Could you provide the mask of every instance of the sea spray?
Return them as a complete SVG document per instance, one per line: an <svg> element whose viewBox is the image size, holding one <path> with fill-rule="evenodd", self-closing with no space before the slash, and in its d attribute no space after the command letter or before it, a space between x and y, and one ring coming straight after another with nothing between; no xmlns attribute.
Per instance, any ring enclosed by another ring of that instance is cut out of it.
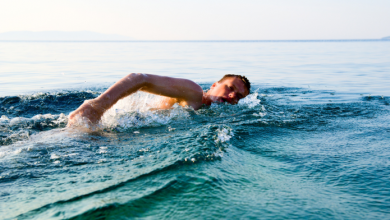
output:
<svg viewBox="0 0 390 220"><path fill-rule="evenodd" d="M241 106L245 106L249 108L252 108L256 106L260 105L261 100L258 99L257 96L258 98L258 93L256 92L248 95L244 98L240 100L239 99L238 105Z"/></svg>
<svg viewBox="0 0 390 220"><path fill-rule="evenodd" d="M182 107L176 104L169 110L159 110L155 108L162 102L163 97L142 92L138 92L121 100L103 115L100 125L103 129L109 128L119 131L141 127L150 126L159 126L169 124L173 120L185 120L189 119L190 115L188 112L194 109Z"/></svg>
<svg viewBox="0 0 390 220"><path fill-rule="evenodd" d="M223 126L222 128L218 129L217 130L217 136L215 142L218 143L223 143L229 141L234 135L231 128L227 126Z"/></svg>

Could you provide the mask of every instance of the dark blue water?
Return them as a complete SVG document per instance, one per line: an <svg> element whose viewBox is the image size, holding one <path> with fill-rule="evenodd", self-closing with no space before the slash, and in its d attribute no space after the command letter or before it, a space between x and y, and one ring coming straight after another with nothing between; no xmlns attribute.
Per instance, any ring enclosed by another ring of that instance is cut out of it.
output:
<svg viewBox="0 0 390 220"><path fill-rule="evenodd" d="M390 67L390 42L304 42L182 43L0 43L0 105L0 219L98 219L159 218L200 219L208 218L337 219L386 219L390 217L390 146L390 100L388 87ZM195 79L205 90L224 73L244 73L253 83L252 94L234 106L222 104L203 108L197 111L188 108L176 107L170 110L149 110L158 97L139 93L123 100L104 116L99 129L91 133L84 130L66 128L67 115L87 99L95 98L113 82L123 77L125 71L146 72Z"/></svg>

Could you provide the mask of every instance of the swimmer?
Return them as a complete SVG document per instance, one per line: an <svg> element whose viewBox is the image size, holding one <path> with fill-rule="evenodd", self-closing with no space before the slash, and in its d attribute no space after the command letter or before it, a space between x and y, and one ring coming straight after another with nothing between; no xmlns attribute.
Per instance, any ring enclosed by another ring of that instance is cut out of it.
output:
<svg viewBox="0 0 390 220"><path fill-rule="evenodd" d="M250 83L245 76L229 74L224 76L221 80L215 82L207 92L204 92L200 86L191 80L149 74L135 73L131 73L124 77L109 88L97 98L84 102L80 107L70 114L69 119L68 126L74 125L76 116L80 116L86 119L92 124L98 123L105 112L121 99L126 97L138 91L141 91L158 95L164 96L164 105L158 106L158 108L165 109L172 107L176 103L182 106L190 106L195 110L201 108L203 104L210 105L214 102L226 102L232 104L237 104L239 100L247 96L250 91Z"/></svg>

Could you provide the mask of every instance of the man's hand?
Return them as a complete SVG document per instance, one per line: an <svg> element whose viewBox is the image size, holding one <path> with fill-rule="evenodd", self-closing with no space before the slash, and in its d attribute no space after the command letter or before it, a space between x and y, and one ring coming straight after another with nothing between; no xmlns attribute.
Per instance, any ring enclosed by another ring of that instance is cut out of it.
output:
<svg viewBox="0 0 390 220"><path fill-rule="evenodd" d="M80 119L77 117L81 117L81 120L85 120L88 124L97 124L105 111L106 110L101 107L100 107L98 102L94 99L92 100L88 100L83 103L80 107L70 114L68 124L68 126L71 126L75 124Z"/></svg>

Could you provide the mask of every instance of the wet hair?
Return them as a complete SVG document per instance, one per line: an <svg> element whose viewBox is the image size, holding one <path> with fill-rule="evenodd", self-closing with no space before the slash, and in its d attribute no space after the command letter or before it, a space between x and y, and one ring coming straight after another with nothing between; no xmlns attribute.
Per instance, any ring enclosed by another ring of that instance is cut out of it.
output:
<svg viewBox="0 0 390 220"><path fill-rule="evenodd" d="M250 92L250 88L251 86L249 80L244 76L233 74L227 74L223 76L218 82L221 82L228 78L235 77L240 79L244 84L248 91L249 94Z"/></svg>

